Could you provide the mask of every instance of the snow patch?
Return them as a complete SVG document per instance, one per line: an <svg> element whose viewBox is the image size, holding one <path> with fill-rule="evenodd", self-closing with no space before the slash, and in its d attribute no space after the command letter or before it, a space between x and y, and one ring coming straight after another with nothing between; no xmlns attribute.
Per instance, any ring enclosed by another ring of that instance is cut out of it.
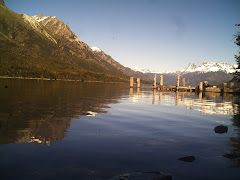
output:
<svg viewBox="0 0 240 180"><path fill-rule="evenodd" d="M96 47L92 47L92 50L97 52L101 52L102 50L100 48Z"/></svg>
<svg viewBox="0 0 240 180"><path fill-rule="evenodd" d="M32 16L35 20L39 22L43 21L48 18L49 18L53 19L57 17L55 16L50 16L38 15L34 15L36 16Z"/></svg>

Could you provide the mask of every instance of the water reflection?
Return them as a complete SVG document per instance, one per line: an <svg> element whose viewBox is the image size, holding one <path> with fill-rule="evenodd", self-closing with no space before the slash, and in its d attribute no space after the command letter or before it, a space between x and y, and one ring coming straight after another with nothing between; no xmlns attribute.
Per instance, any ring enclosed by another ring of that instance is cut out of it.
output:
<svg viewBox="0 0 240 180"><path fill-rule="evenodd" d="M240 108L239 102L236 100L240 97L238 95L228 94L221 95L220 93L204 93L200 92L199 94L196 94L192 92L159 92L157 93L155 89L151 91L144 91L135 90L135 92L133 88L130 88L130 97L132 97L133 101L136 102L142 102L144 98L151 96L152 96L152 104L156 104L156 98L158 98L158 105L171 105L174 103L175 106L179 106L182 105L186 106L186 109L191 110L195 110L200 112L204 114L209 114L230 115L235 115L240 113L239 110L239 106ZM149 93L152 92L151 94Z"/></svg>
<svg viewBox="0 0 240 180"><path fill-rule="evenodd" d="M207 114L231 115L238 114L239 112L239 105L233 102L233 96L232 94L224 95L224 97L219 94L215 93L207 93L203 95L202 93L197 94L193 93L181 92L177 92L175 93L164 93L164 95L160 94L159 95L159 104L161 104L162 98L165 104L170 103L175 101L175 106L181 105L185 105L187 109L196 110L202 113ZM155 101L155 96L153 96L153 101Z"/></svg>
<svg viewBox="0 0 240 180"><path fill-rule="evenodd" d="M240 167L240 112L240 97L238 96L233 98L234 114L232 117L231 121L232 121L234 128L234 136L230 138L231 144L233 148L230 151L223 155L225 157L233 161L233 167Z"/></svg>
<svg viewBox="0 0 240 180"><path fill-rule="evenodd" d="M233 161L233 167L240 167L240 95L226 94L221 95L220 93L203 93L201 92L198 94L186 92L171 92L173 93L165 92L159 92L159 101L158 105L168 106L175 103L175 107L181 105L186 106L186 110L191 110L198 111L204 114L230 115L233 117L231 119L233 127L234 127L233 134L229 139L233 149L223 155L224 157L229 159ZM152 104L155 104L156 94L156 90L153 90L152 95ZM146 97L148 92L142 92L141 97ZM139 98L139 92L138 95Z"/></svg>
<svg viewBox="0 0 240 180"><path fill-rule="evenodd" d="M222 96L218 94L196 94L188 92L171 93L154 91L141 85L141 89L133 88L129 89L129 85L68 82L16 80L0 80L0 143L5 145L0 145L0 167L2 171L2 175L11 179L96 179L108 179L122 172L142 172L158 170L169 173L176 179L238 179L240 175L238 168L227 168L231 165L239 166L240 153L239 114L239 97L230 95ZM194 154L196 161L189 165L176 159ZM215 133L214 128L224 123L228 128L227 133ZM27 142L35 144L45 144L49 146L33 146ZM9 88L2 88L7 84ZM220 173L219 169L224 169Z"/></svg>
<svg viewBox="0 0 240 180"><path fill-rule="evenodd" d="M82 116L95 116L99 113L105 113L109 103L117 103L119 99L123 97L124 93L121 85L109 84L102 85L97 83L93 84L89 83L62 82L27 80L8 80L0 79L0 144L17 143L22 143L31 142L35 144L39 144L43 143L50 145L51 141L63 139L66 135L66 130L70 127L72 119L76 119ZM3 88L6 84L9 88Z"/></svg>

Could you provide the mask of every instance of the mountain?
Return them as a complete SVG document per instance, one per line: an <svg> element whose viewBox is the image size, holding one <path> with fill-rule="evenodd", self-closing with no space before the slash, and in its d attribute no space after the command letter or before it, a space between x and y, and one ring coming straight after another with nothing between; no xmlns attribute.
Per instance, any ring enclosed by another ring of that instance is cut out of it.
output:
<svg viewBox="0 0 240 180"><path fill-rule="evenodd" d="M234 76L232 73L236 72L236 67L233 65L228 64L230 63L221 62L217 63L211 62L203 62L200 66L196 66L194 63L190 63L187 67L180 71L173 72L169 73L157 73L157 81L159 82L160 78L158 76L163 75L163 80L164 84L169 85L176 85L177 81L177 74L180 74L180 79L185 78L186 85L197 86L200 82L207 81L211 85L218 85L224 82L228 82L234 78ZM155 73L151 72L153 73L144 73L147 75L153 80L154 76Z"/></svg>
<svg viewBox="0 0 240 180"><path fill-rule="evenodd" d="M182 78L185 78L185 82L186 86L198 86L199 84L199 82L208 81L209 84L212 85L218 85L224 82L227 82L233 79L234 78L234 74L230 74L220 71L216 72L212 72L202 73L196 72L186 73L180 74L180 84L181 86ZM162 74L157 74L157 80L158 84L160 80L159 76L162 75L163 75L163 84L166 85L176 85L177 83L177 73L170 73L164 74L160 73ZM145 75L147 75L152 79L152 83L154 78L154 73L148 73Z"/></svg>
<svg viewBox="0 0 240 180"><path fill-rule="evenodd" d="M185 72L192 72L198 67L193 63L189 63L189 65L181 71Z"/></svg>
<svg viewBox="0 0 240 180"><path fill-rule="evenodd" d="M219 63L213 62L203 62L200 66L196 66L193 62L192 64L190 63L186 68L181 71L182 73L197 72L203 73L210 72L216 72L221 71L227 73L232 73L236 72L236 68L235 66L225 62L217 62Z"/></svg>
<svg viewBox="0 0 240 180"><path fill-rule="evenodd" d="M129 68L122 65L118 62L114 60L111 56L107 54L99 48L97 47L92 47L92 49L98 57L107 62L113 66L120 71L128 76L136 78L139 78L144 81L150 81L150 78L146 75L141 72L137 71L135 71Z"/></svg>
<svg viewBox="0 0 240 180"><path fill-rule="evenodd" d="M118 70L113 66L111 64L100 58L95 53L87 44L81 41L69 27L54 16L37 15L31 17L24 14L17 14L6 7L3 0L1 0L0 3L0 76L23 77L34 77L56 79L69 79L87 81L97 80L98 81L128 81L129 79L124 73Z"/></svg>

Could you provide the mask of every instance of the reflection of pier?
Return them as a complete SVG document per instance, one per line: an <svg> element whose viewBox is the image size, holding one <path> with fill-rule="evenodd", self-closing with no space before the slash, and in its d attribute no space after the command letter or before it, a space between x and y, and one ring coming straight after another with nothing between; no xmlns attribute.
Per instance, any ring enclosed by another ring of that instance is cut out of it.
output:
<svg viewBox="0 0 240 180"><path fill-rule="evenodd" d="M185 106L187 110L195 110L200 112L204 114L213 114L228 115L232 115L239 114L240 105L239 107L239 105L235 103L236 99L236 96L232 94L226 94L222 95L219 93L205 93L201 92L197 94L193 92L178 92L180 91L172 92L166 92L158 91L155 89L152 91L144 91L134 90L136 91L130 90L130 94L133 102L135 103L140 102L140 103L145 102L152 103L150 104L156 105L156 104L160 106ZM152 98L150 99L147 98Z"/></svg>
<svg viewBox="0 0 240 180"><path fill-rule="evenodd" d="M188 110L189 109L193 109L205 114L211 114L232 115L240 113L238 112L239 107L238 105L233 103L233 99L234 99L232 94L228 94L224 96L220 96L220 94L212 93L199 93L197 96L195 93L185 92L179 92L173 93L165 92L161 93L160 95L159 93L159 105L164 105L170 103L175 103L175 107L181 104L186 106ZM153 100L154 102L155 98L153 95Z"/></svg>

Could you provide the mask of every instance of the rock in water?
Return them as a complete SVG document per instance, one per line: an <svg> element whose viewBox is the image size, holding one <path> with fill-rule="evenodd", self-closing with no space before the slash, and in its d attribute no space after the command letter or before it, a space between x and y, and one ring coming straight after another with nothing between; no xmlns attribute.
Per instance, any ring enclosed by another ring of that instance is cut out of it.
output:
<svg viewBox="0 0 240 180"><path fill-rule="evenodd" d="M187 157L182 157L177 159L185 162L192 162L196 159L195 158L194 156L185 156Z"/></svg>
<svg viewBox="0 0 240 180"><path fill-rule="evenodd" d="M224 134L222 133L227 133L228 131L228 127L223 125L219 125L221 126L216 126L214 129L215 133Z"/></svg>

